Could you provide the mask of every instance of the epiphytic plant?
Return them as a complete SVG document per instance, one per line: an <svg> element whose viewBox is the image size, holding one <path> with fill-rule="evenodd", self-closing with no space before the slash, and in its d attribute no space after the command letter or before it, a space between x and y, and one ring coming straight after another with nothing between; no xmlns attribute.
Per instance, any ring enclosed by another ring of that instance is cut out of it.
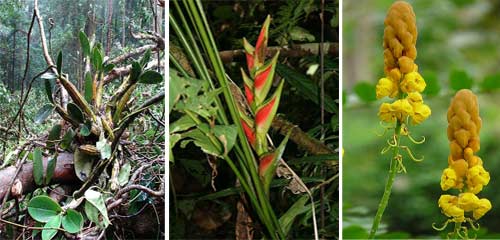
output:
<svg viewBox="0 0 500 240"><path fill-rule="evenodd" d="M447 235L450 237L468 239L468 227L461 224L465 223L469 223L472 228L477 230L479 226L474 224L474 221L480 219L484 214L490 210L492 206L489 200L485 198L479 199L476 195L489 183L490 177L489 173L483 168L483 161L479 157L474 155L480 148L480 141L479 134L482 124L479 114L479 107L477 101L477 97L469 90L460 90L453 99L448 110L447 118L449 124L447 130L448 139L450 142L450 154L448 158L448 166L443 172L441 179L441 189L444 191L455 189L459 190L458 196L454 195L444 194L440 197L438 202L443 214L450 218L439 228L432 226L437 230L444 230L449 223L454 223L454 230Z"/></svg>
<svg viewBox="0 0 500 240"><path fill-rule="evenodd" d="M384 51L384 71L386 76L380 79L376 87L376 95L378 99L386 97L394 99L393 103L383 103L380 107L378 115L383 122L388 123L388 125L384 126L386 130L394 130L393 136L387 141L388 145L382 151L382 155L392 149L393 152L388 177L383 196L376 214L369 237L373 239L376 233L384 211L387 205L396 173L401 172L406 172L403 162L403 157L399 151L402 150L406 151L412 160L417 161L423 160L415 158L409 147L401 144L401 136L406 136L412 142L416 144L422 144L425 139L421 141L416 141L411 135L408 127L410 124L415 125L422 123L431 113L430 108L423 103L423 99L420 93L425 89L426 84L423 78L418 72L418 66L413 62L416 58L417 54L416 46L417 34L415 15L410 4L402 1L397 1L390 7L385 20L384 39L383 43Z"/></svg>

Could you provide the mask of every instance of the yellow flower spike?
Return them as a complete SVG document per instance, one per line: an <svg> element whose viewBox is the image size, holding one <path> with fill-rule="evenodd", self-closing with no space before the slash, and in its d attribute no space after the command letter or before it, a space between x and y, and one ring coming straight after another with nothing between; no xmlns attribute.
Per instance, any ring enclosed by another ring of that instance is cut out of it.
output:
<svg viewBox="0 0 500 240"><path fill-rule="evenodd" d="M425 89L426 85L425 81L421 75L417 72L411 72L407 74L406 73L401 83L401 90L406 93L417 92L421 92Z"/></svg>
<svg viewBox="0 0 500 240"><path fill-rule="evenodd" d="M444 195L440 197L438 204L444 214L452 219L447 220L456 223L455 230L450 234L463 238L468 238L467 226L463 226L462 222L468 222L472 228L476 230L479 226L474 224L474 221L480 218L492 208L490 201L486 198L480 199L477 195L490 180L490 176L483 166L483 162L480 157L473 155L479 150L480 146L479 131L482 124L479 114L479 107L477 101L477 97L469 90L459 90L452 100L447 115L448 122L447 135L450 142L450 154L448 158L448 168L445 169L441 178L441 187L444 192L450 189L457 189L461 192L458 197L450 195ZM464 213L472 214L473 219L470 217L465 218Z"/></svg>
<svg viewBox="0 0 500 240"><path fill-rule="evenodd" d="M492 208L492 206L489 200L485 198L481 199L477 202L477 208L473 210L473 216L475 220L479 219L487 212Z"/></svg>

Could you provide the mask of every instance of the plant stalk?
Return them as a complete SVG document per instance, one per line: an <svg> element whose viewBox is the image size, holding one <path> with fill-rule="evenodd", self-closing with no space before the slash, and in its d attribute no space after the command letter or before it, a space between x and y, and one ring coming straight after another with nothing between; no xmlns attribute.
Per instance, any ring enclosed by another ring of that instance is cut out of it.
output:
<svg viewBox="0 0 500 240"><path fill-rule="evenodd" d="M370 232L369 239L374 239L375 235L377 231L384 212L387 207L395 177L397 172L397 168L398 160L396 159L399 154L399 140L401 128L401 122L398 120L396 124L395 133L394 131L396 144L397 145L394 149L389 171L389 175L385 186L384 193L381 200Z"/></svg>

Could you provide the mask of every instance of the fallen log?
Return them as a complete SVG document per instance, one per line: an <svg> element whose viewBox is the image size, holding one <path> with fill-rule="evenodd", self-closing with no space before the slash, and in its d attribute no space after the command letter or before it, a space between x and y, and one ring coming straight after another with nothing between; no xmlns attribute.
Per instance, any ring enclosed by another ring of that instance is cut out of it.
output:
<svg viewBox="0 0 500 240"><path fill-rule="evenodd" d="M8 191L10 191L10 184L9 184L14 177L20 180L22 186L22 190L23 194L25 193L32 192L36 187L33 175L33 162L27 162L22 165L17 177L15 175L17 170L16 166L11 166L0 170L0 199L3 199ZM51 184L56 183L62 183L66 184L77 183L80 182L75 173L73 161L73 153L64 152L58 154L57 162L54 174L51 180ZM47 166L48 159L44 157L43 161L44 173Z"/></svg>

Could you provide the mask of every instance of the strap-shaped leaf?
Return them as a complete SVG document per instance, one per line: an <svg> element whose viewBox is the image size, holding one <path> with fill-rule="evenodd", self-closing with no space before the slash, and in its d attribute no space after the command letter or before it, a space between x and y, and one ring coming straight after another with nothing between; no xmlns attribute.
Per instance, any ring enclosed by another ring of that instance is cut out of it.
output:
<svg viewBox="0 0 500 240"><path fill-rule="evenodd" d="M83 56L90 56L90 44L87 36L84 31L80 31L79 36L79 38L83 54L85 55Z"/></svg>
<svg viewBox="0 0 500 240"><path fill-rule="evenodd" d="M42 185L43 181L43 166L42 153L40 148L35 148L34 152L33 153L33 177L37 185Z"/></svg>
<svg viewBox="0 0 500 240"><path fill-rule="evenodd" d="M270 89L271 88L277 62L279 54L279 50L275 55L271 61L269 61L266 65L261 68L259 68L255 74L254 87L255 104L258 106L265 100Z"/></svg>

